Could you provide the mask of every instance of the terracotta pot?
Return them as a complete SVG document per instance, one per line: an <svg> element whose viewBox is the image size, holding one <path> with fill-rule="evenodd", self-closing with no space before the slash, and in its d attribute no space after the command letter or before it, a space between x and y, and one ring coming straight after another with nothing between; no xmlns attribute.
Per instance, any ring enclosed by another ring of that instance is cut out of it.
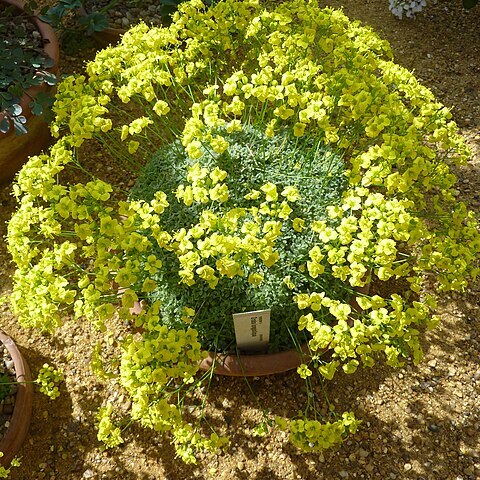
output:
<svg viewBox="0 0 480 480"><path fill-rule="evenodd" d="M30 88L22 97L20 104L22 108L22 113L27 119L26 127L29 133L22 135L16 135L12 127L7 134L0 133L0 185L7 183L12 179L14 175L21 167L28 160L29 156L37 154L49 146L52 140L50 134L49 126L42 117L32 115L29 105L31 99L40 92L54 92L54 88L44 84ZM50 26L41 21L37 18L33 16L32 21L36 25L37 29L40 33L45 44L44 50L47 55L55 61L54 66L46 70L52 73L56 73L58 69L59 55L59 43L54 31ZM20 0L0 0L5 3L13 5L22 11L24 3Z"/></svg>
<svg viewBox="0 0 480 480"><path fill-rule="evenodd" d="M15 404L9 427L4 437L0 441L0 451L4 454L0 461L3 466L8 467L11 461L16 455L24 442L27 435L30 424L33 398L33 387L32 383L19 383L15 401ZM0 332L0 341L5 345L11 356L14 363L16 378L17 382L32 382L31 374L27 363L11 338L2 332Z"/></svg>
<svg viewBox="0 0 480 480"><path fill-rule="evenodd" d="M300 350L295 349L269 354L240 354L240 355L209 352L209 356L200 363L200 369L204 371L208 370L214 365L214 372L219 375L234 376L242 376L251 377L264 376L282 373L295 369L304 362L308 355L308 344L303 344Z"/></svg>
<svg viewBox="0 0 480 480"><path fill-rule="evenodd" d="M117 44L120 40L122 36L126 31L126 30L110 27L109 27L99 32L94 32L92 36L98 45L103 48L108 46Z"/></svg>

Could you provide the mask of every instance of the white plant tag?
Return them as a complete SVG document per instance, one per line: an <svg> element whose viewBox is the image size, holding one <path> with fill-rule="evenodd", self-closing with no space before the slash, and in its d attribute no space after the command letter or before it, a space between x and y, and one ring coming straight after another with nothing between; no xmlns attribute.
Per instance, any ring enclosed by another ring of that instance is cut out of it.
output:
<svg viewBox="0 0 480 480"><path fill-rule="evenodd" d="M270 326L270 317L271 309L263 310L239 313L233 314L236 342L239 349L247 351L257 351L266 350L269 344Z"/></svg>

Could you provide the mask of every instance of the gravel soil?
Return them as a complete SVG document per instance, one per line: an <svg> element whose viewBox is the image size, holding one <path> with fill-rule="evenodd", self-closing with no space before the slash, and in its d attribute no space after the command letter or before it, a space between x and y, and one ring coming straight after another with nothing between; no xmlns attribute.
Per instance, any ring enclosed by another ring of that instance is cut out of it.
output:
<svg viewBox="0 0 480 480"><path fill-rule="evenodd" d="M339 376L325 385L327 396L340 412L352 409L364 422L359 432L338 448L321 454L301 454L292 447L283 433L274 431L262 439L253 435L253 430L262 419L262 408L279 415L293 415L306 402L303 384L295 372L254 380L215 378L209 391L207 415L212 423L232 439L227 453L205 456L197 466L187 466L177 459L168 441L152 432L133 426L127 432L125 445L110 451L101 451L94 427L96 410L107 397L128 408L127 401L97 382L89 368L91 349L97 337L91 326L67 321L53 338L20 328L6 303L0 306L0 328L14 338L36 375L44 362L63 367L66 378L59 398L52 400L37 392L34 399L33 418L29 436L21 452L22 466L12 471L11 479L34 480L40 479L59 480L96 479L141 480L236 479L240 480L329 479L359 479L472 480L480 478L480 285L477 281L463 295L443 295L439 309L442 321L437 329L424 336L425 357L421 365L395 370L379 366L372 370L360 370L352 376ZM462 9L460 0L431 1L425 11L414 20L396 20L388 10L388 0L331 0L330 5L344 8L345 13L370 25L391 42L397 62L416 72L419 79L432 90L444 104L452 108L454 118L474 151L471 161L457 172L459 197L477 212L480 202L480 7L467 12ZM0 298L10 292L13 269L5 244L0 242ZM9 186L0 189L0 238L6 234L6 224L14 208ZM63 72L81 71L83 59L91 58L93 51L83 51L83 58L63 57ZM114 171L103 165L98 165L103 172Z"/></svg>

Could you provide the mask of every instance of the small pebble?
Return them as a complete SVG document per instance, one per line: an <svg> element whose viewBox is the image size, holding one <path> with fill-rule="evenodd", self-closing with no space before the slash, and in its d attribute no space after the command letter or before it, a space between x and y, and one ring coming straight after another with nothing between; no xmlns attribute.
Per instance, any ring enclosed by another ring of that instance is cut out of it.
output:
<svg viewBox="0 0 480 480"><path fill-rule="evenodd" d="M473 458L480 458L480 452L477 450L470 448L466 448L464 454L466 455Z"/></svg>
<svg viewBox="0 0 480 480"><path fill-rule="evenodd" d="M475 474L475 470L474 466L470 466L464 469L464 473L467 475L472 476Z"/></svg>
<svg viewBox="0 0 480 480"><path fill-rule="evenodd" d="M360 448L358 452L360 457L363 458L365 458L369 456L369 452L361 448Z"/></svg>

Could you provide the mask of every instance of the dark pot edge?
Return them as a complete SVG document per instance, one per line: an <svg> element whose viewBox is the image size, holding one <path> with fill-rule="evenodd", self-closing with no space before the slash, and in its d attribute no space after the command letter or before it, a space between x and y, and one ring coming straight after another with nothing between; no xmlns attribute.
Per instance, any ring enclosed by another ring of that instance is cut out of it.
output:
<svg viewBox="0 0 480 480"><path fill-rule="evenodd" d="M33 387L32 383L20 383L17 394L13 413L10 421L10 425L6 433L0 443L0 451L3 452L3 456L0 460L1 465L8 467L22 446L28 433L31 419L33 400ZM28 364L11 338L3 332L0 332L0 340L7 348L14 362L17 381L24 382L31 382L32 378Z"/></svg>

